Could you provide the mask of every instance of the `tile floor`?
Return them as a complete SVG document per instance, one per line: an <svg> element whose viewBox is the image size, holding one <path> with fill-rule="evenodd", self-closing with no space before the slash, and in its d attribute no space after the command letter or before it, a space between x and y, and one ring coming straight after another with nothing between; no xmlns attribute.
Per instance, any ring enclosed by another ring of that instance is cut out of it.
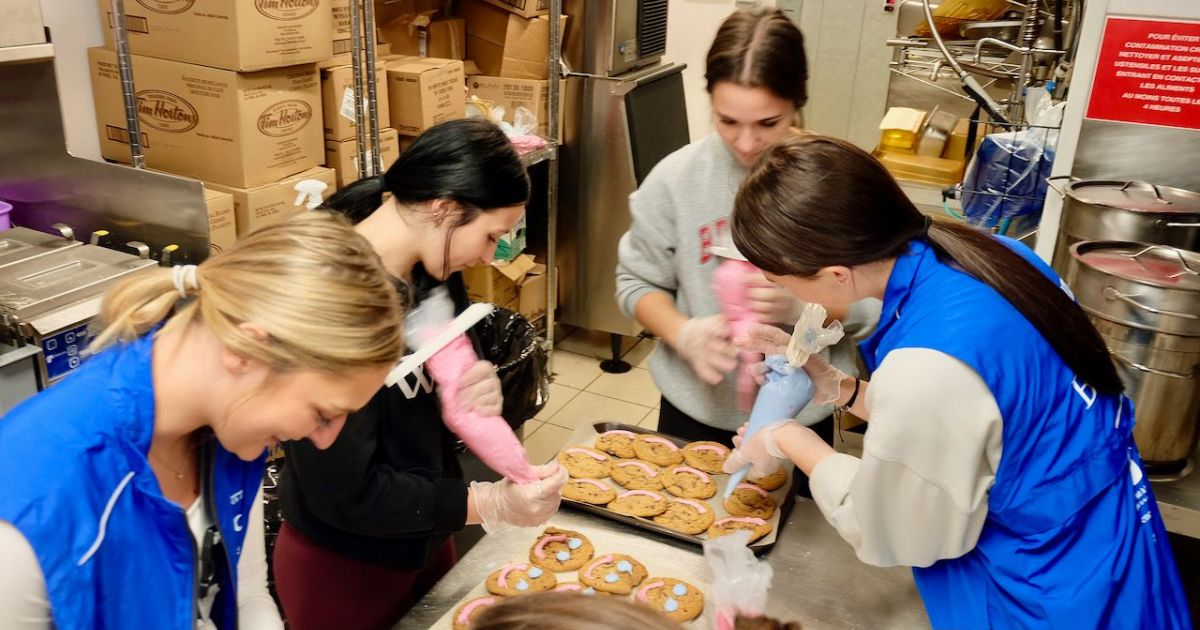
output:
<svg viewBox="0 0 1200 630"><path fill-rule="evenodd" d="M658 342L650 339L628 339L624 342L622 357L634 366L627 374L609 374L601 371L598 357L610 356L608 337L579 330L556 343L553 359L554 376L547 404L541 412L524 426L524 442L531 460L535 462L547 461L556 454L573 431L581 424L607 420L655 429L658 421L660 394L647 369L647 360Z"/></svg>

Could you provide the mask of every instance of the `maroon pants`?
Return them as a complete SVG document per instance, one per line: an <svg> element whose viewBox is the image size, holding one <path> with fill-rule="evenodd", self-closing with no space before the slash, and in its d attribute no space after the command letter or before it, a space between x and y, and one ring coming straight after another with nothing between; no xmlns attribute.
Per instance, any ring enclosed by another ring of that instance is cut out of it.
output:
<svg viewBox="0 0 1200 630"><path fill-rule="evenodd" d="M354 560L318 546L284 522L277 538L273 556L275 581L283 611L291 630L342 628L350 630L390 629L458 561L452 537L433 554L426 566L420 569L403 571L385 568Z"/></svg>

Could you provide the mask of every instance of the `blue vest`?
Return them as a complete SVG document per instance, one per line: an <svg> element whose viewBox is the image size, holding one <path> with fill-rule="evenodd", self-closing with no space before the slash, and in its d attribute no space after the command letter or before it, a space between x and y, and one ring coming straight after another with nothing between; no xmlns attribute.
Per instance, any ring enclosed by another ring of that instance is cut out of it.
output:
<svg viewBox="0 0 1200 630"><path fill-rule="evenodd" d="M1105 396L1080 381L1032 324L992 288L941 260L924 241L913 241L906 253L898 258L889 279L878 330L861 345L867 366L874 371L890 351L901 348L929 348L959 359L979 374L995 398L1003 420L1001 461L988 497L988 515L976 547L963 556L914 569L914 577L934 627L961 630L992 628L1190 628L1187 606L1163 525L1132 438L1133 406L1125 396ZM1056 284L1062 284L1053 271L1022 244L1003 240Z"/></svg>
<svg viewBox="0 0 1200 630"><path fill-rule="evenodd" d="M147 458L154 422L154 395L151 374L152 334L131 343L112 347L88 360L76 373L12 410L0 422L0 518L13 524L33 547L43 573L54 622L58 630L143 628L192 630L196 612L196 550L183 509L164 498ZM216 558L219 591L211 615L220 629L237 628L236 569L252 504L262 479L264 459L245 463L213 441L204 450L208 507L222 539L227 556Z"/></svg>

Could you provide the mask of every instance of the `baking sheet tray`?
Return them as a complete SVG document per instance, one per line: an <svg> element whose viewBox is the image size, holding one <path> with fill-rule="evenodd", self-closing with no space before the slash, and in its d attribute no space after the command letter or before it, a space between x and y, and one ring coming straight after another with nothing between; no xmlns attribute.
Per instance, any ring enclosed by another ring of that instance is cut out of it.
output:
<svg viewBox="0 0 1200 630"><path fill-rule="evenodd" d="M686 628L697 630L712 630L713 626L710 610L710 572L702 557L689 553L687 558L680 558L681 551L667 543L626 531L618 532L574 526L568 523L558 524L554 518L544 527L521 529L523 544L513 547L511 558L501 562L489 563L488 574L504 564L529 561L529 550L547 526L577 531L589 539L595 548L595 558L612 552L627 554L645 565L648 572L647 579L655 577L669 577L686 581L705 594L705 607L698 619L682 624ZM490 596L484 584L486 575L431 626L429 630L451 630L453 617L463 603L481 597ZM578 582L578 570L554 573L559 583ZM607 595L632 601L638 586L628 596ZM470 559L470 552L465 558Z"/></svg>
<svg viewBox="0 0 1200 630"><path fill-rule="evenodd" d="M695 535L688 535L657 524L650 519L616 513L603 506L571 500L564 497L563 504L639 528L701 546L708 537L706 533ZM764 553L773 547L777 539L779 526L786 521L786 517L794 502L794 467L788 467L788 479L783 486L769 493L779 507L768 521L772 527L771 532L749 546L756 553ZM590 425L583 425L575 431L560 450L580 446L594 449L595 440L600 433L612 430L622 430L640 434L660 436L682 447L690 442L671 435L648 430L640 427L612 422L600 422ZM717 485L717 495L704 501L713 509L716 521L731 516L724 507L722 497L730 477L727 473L711 475ZM619 493L626 490L610 478L596 480L607 484ZM673 497L669 492L662 490L664 496Z"/></svg>

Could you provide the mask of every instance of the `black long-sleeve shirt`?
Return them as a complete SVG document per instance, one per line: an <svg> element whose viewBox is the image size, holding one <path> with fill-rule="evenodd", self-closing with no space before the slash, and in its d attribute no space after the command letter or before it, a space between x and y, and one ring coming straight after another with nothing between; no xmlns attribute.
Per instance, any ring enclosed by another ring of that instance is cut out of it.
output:
<svg viewBox="0 0 1200 630"><path fill-rule="evenodd" d="M285 521L316 544L360 561L396 569L415 569L424 565L429 555L443 544L446 538L466 525L468 489L455 453L456 438L442 422L440 406L430 378L420 369L407 377L403 385L382 388L363 409L351 414L334 444L322 452L306 440L285 444L286 464L280 479L279 499ZM460 278L457 274L446 283L459 311L469 303ZM419 302L435 284L417 269L413 302Z"/></svg>

